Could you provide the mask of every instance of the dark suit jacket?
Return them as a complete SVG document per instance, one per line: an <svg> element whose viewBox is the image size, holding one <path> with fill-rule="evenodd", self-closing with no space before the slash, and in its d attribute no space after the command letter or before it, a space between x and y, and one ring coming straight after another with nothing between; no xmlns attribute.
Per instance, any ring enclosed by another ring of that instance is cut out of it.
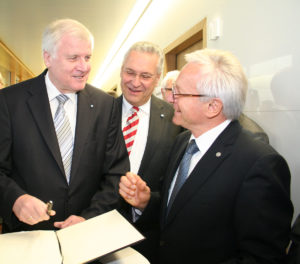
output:
<svg viewBox="0 0 300 264"><path fill-rule="evenodd" d="M227 263L281 263L289 240L290 225L293 213L293 209L290 199L290 172L286 162L271 146L255 139L241 128L238 121L233 121L218 137L196 166L178 194L170 210L167 218L165 214L169 187L181 160L191 134L187 131L178 136L172 150L166 179L162 193L161 228L160 257L161 263L203 263L208 264ZM158 205L158 197L153 196L143 214L140 221L152 221Z"/></svg>
<svg viewBox="0 0 300 264"><path fill-rule="evenodd" d="M288 264L300 264L300 216L299 214L293 225L291 233L291 243L292 241L290 248L288 252L288 255L285 263Z"/></svg>
<svg viewBox="0 0 300 264"><path fill-rule="evenodd" d="M69 216L73 214L88 218L108 211L116 207L119 202L118 187L119 179L129 168L129 161L119 124L118 109L115 99L100 90L86 84L85 90L78 92L78 99L76 131L70 181L68 186L65 176L58 143L55 131L45 84L44 73L35 78L7 88L0 91L0 211L4 221L4 232L35 229L53 229L53 222L65 220ZM19 222L12 212L12 207L16 199L26 193L34 196L45 202L52 200L56 214L51 220L32 226Z"/></svg>
<svg viewBox="0 0 300 264"><path fill-rule="evenodd" d="M241 126L246 130L257 140L261 140L267 143L269 143L269 138L265 131L253 120L246 115L242 113L239 118L238 120Z"/></svg>
<svg viewBox="0 0 300 264"><path fill-rule="evenodd" d="M151 100L150 113L149 128L146 146L138 173L147 183L153 192L159 192L161 188L162 179L165 175L168 162L168 157L176 136L182 131L182 128L173 124L172 121L174 111L172 106L164 101L152 95ZM156 246L158 249L159 235L159 228L158 224L150 223L139 224L139 222L135 223L135 225L145 236L146 240L134 247L138 250L152 262L150 263L155 263L155 258ZM120 115L122 115L122 102L123 98L122 96L117 99L118 101L120 111ZM126 204L126 209L128 218L131 219L131 208Z"/></svg>

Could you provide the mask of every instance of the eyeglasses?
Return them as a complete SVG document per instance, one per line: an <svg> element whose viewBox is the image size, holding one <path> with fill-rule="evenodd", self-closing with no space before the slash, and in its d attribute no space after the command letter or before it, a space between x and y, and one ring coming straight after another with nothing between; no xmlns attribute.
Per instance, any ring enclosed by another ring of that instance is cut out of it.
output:
<svg viewBox="0 0 300 264"><path fill-rule="evenodd" d="M177 93L175 90L175 85L173 85L172 90L173 100L176 101L174 100L180 97L209 97L208 95L200 94L195 94L181 93Z"/></svg>
<svg viewBox="0 0 300 264"><path fill-rule="evenodd" d="M168 92L168 94L172 94L172 91L173 89L169 87L165 87L161 88L163 94L167 94Z"/></svg>
<svg viewBox="0 0 300 264"><path fill-rule="evenodd" d="M139 74L134 71L131 69L125 69L123 70L125 74L129 77L135 79L137 75L141 81L148 81L152 80L155 75L150 73L141 73Z"/></svg>

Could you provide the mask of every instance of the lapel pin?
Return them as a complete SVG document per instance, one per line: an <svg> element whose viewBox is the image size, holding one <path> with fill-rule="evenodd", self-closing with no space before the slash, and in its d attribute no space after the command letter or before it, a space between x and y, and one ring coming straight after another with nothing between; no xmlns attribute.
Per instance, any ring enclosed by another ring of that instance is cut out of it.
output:
<svg viewBox="0 0 300 264"><path fill-rule="evenodd" d="M91 103L90 108L93 108L95 106L92 104Z"/></svg>
<svg viewBox="0 0 300 264"><path fill-rule="evenodd" d="M216 157L220 157L222 155L221 152L217 152L216 155Z"/></svg>
<svg viewBox="0 0 300 264"><path fill-rule="evenodd" d="M165 115L164 114L160 114L160 117L163 118L164 118Z"/></svg>

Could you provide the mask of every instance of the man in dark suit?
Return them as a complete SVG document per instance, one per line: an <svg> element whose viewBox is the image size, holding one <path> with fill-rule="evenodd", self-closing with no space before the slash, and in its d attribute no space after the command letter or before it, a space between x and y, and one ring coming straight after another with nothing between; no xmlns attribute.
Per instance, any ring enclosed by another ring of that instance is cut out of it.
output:
<svg viewBox="0 0 300 264"><path fill-rule="evenodd" d="M137 108L138 123L134 139L130 138L126 139L127 146L132 144L128 150L131 168L132 171L140 175L144 181L146 181L153 191L160 191L161 178L165 175L168 155L176 137L182 129L172 123L172 119L174 111L172 106L160 99L152 95L154 89L157 85L162 71L163 55L159 47L153 43L147 42L137 42L131 46L125 55L121 71L121 81L122 95L117 100L121 110L120 115L122 115L122 130L124 131L127 126L127 119L131 116L133 107ZM135 225L145 236L146 240L134 247L139 251L154 264L159 240L158 234L159 228L151 223L148 225L141 225L137 221ZM127 207L126 210L130 220L133 213L131 207Z"/></svg>
<svg viewBox="0 0 300 264"><path fill-rule="evenodd" d="M207 264L228 263L282 263L289 240L289 234L293 208L290 198L290 173L286 161L270 145L255 139L243 129L237 120L242 111L247 91L247 82L241 66L237 59L231 53L215 50L200 50L185 56L188 62L182 70L173 88L174 104L175 110L173 120L175 124L181 125L189 130L178 136L172 149L166 176L160 199L156 194L152 194L151 190L141 178L133 173L128 173L121 178L119 192L127 202L143 211L139 221L154 221L159 204L161 205L160 218L160 262L165 264L188 263L203 263Z"/></svg>
<svg viewBox="0 0 300 264"><path fill-rule="evenodd" d="M79 22L69 19L63 19L52 22L46 29L43 36L43 51L44 61L47 68L40 76L4 89L0 92L0 214L3 218L3 232L44 229L63 228L77 223L115 208L119 204L118 185L120 175L129 168L128 158L121 131L119 126L117 105L115 99L96 88L86 84L90 70L90 58L92 54L93 38L90 32ZM46 204L49 200L53 201L53 210L48 216ZM60 97L66 100L61 105Z"/></svg>

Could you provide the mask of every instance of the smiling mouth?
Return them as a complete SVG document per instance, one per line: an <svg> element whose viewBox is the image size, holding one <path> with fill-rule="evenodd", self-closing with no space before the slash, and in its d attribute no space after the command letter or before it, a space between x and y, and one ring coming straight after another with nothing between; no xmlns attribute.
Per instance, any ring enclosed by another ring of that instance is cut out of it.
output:
<svg viewBox="0 0 300 264"><path fill-rule="evenodd" d="M85 78L85 76L73 76L73 78L81 80Z"/></svg>
<svg viewBox="0 0 300 264"><path fill-rule="evenodd" d="M136 90L128 87L129 91L135 93L142 92L140 90Z"/></svg>

